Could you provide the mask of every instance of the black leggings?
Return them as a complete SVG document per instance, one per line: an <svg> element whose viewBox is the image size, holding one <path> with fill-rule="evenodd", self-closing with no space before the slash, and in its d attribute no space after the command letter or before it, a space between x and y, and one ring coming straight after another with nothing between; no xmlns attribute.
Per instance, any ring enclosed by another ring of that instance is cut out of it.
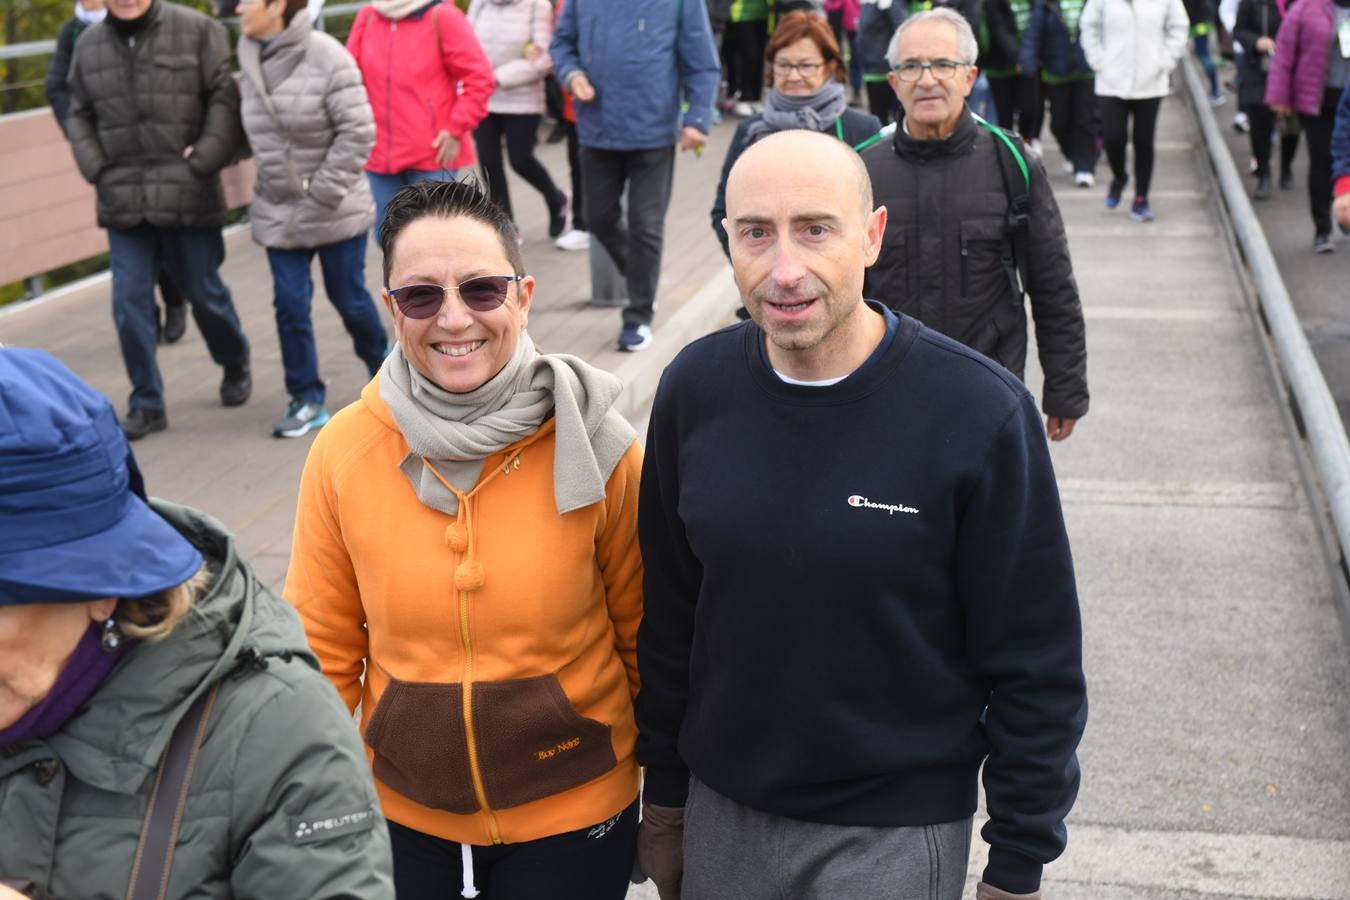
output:
<svg viewBox="0 0 1350 900"><path fill-rule="evenodd" d="M638 805L636 801L614 818L591 827L523 843L472 847L473 880L481 900L625 900L636 851ZM399 900L452 900L460 895L464 880L461 845L389 821L396 894Z"/></svg>
<svg viewBox="0 0 1350 900"><path fill-rule="evenodd" d="M1018 74L1004 77L989 77L988 82L999 126L1016 132L1026 141L1039 139L1044 119L1044 102L1038 77ZM1063 147L1065 157L1069 155L1068 147Z"/></svg>
<svg viewBox="0 0 1350 900"><path fill-rule="evenodd" d="M1330 210L1333 201L1331 170L1332 165L1331 140L1340 90L1327 88L1324 92L1320 115L1312 116L1300 114L1300 121L1305 135L1309 161L1307 181L1310 211L1318 235L1330 235L1332 226Z"/></svg>
<svg viewBox="0 0 1350 900"><path fill-rule="evenodd" d="M1051 107L1051 129L1065 157L1072 162L1076 173L1093 173L1097 162L1098 106L1092 80L1045 85Z"/></svg>
<svg viewBox="0 0 1350 900"><path fill-rule="evenodd" d="M760 101L765 83L765 54L768 36L766 19L754 21L731 22L727 24L722 46L722 53L726 76L728 94L737 93L741 102L751 103Z"/></svg>
<svg viewBox="0 0 1350 900"><path fill-rule="evenodd" d="M1268 107L1262 105L1245 107L1242 110L1247 114L1250 126L1250 138L1251 152L1257 163L1257 175L1261 177L1269 177L1272 139L1277 123L1277 117ZM1292 175L1292 167L1299 141L1299 133L1280 135L1280 169L1282 176Z"/></svg>
<svg viewBox="0 0 1350 900"><path fill-rule="evenodd" d="M511 168L544 196L550 215L562 207L564 198L547 171L534 155L540 116L536 114L511 114L489 113L474 131L475 144L487 183L489 195L514 221L500 144L504 135Z"/></svg>
<svg viewBox="0 0 1350 900"><path fill-rule="evenodd" d="M1100 96L1097 101L1102 124L1102 131L1109 164L1116 182L1123 182L1128 176L1126 169L1126 144L1129 133L1129 119L1133 115L1133 130L1132 137L1136 181L1135 196L1146 198L1150 187L1154 161L1154 136L1162 98L1153 98L1130 100L1114 97Z"/></svg>
<svg viewBox="0 0 1350 900"><path fill-rule="evenodd" d="M902 107L888 81L865 81L865 90L867 95L869 111L880 120L883 126L898 121L902 115Z"/></svg>

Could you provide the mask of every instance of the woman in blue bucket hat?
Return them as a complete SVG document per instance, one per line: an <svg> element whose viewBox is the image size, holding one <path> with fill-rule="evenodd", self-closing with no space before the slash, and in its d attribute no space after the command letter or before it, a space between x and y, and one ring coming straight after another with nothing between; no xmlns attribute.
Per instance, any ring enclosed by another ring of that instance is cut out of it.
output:
<svg viewBox="0 0 1350 900"><path fill-rule="evenodd" d="M0 897L106 898L393 897L388 839L356 728L308 648L294 610L259 583L222 524L200 511L145 497L139 473L110 404L52 357L37 350L0 349Z"/></svg>

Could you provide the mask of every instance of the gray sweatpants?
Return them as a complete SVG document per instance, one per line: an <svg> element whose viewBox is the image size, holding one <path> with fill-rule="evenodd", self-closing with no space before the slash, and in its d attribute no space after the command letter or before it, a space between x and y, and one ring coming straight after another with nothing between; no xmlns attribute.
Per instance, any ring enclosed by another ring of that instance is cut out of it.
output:
<svg viewBox="0 0 1350 900"><path fill-rule="evenodd" d="M884 900L960 900L965 883L972 835L972 818L934 825L907 827L839 826L813 823L775 816L745 807L712 790L693 778L685 808L682 900L803 900L853 898Z"/></svg>

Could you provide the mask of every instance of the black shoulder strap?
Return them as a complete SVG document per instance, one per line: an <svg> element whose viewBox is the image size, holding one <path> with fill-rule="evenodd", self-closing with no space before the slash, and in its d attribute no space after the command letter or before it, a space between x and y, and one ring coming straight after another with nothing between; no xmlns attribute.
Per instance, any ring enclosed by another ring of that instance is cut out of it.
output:
<svg viewBox="0 0 1350 900"><path fill-rule="evenodd" d="M135 857L127 893L128 900L162 900L166 897L174 851L197 757L220 685L217 681L211 689L200 695L176 727L157 771Z"/></svg>
<svg viewBox="0 0 1350 900"><path fill-rule="evenodd" d="M979 125L989 131L1003 148L997 151L1001 178L1009 202L1005 214L1005 227L1010 239L1005 246L1005 267L1008 271L1014 295L1021 301L1028 281L1028 256L1030 209L1030 178L1028 166L1014 139L1003 130L972 112L972 116Z"/></svg>

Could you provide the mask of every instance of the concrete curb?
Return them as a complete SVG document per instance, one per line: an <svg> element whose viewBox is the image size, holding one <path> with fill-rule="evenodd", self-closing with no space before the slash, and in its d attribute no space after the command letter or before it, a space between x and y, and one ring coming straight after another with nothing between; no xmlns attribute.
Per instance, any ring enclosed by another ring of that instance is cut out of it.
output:
<svg viewBox="0 0 1350 900"><path fill-rule="evenodd" d="M688 343L732 321L735 309L741 304L729 265L724 267L701 287L687 303L655 332L652 346L647 350L631 356L613 371L623 382L624 388L616 403L616 409L631 421L643 413L652 400L664 369Z"/></svg>

